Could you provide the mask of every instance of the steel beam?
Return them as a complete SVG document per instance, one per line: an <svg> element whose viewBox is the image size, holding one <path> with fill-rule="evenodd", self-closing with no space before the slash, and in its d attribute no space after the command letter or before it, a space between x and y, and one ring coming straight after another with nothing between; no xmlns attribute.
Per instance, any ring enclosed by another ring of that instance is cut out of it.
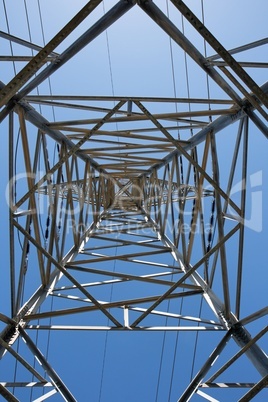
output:
<svg viewBox="0 0 268 402"><path fill-rule="evenodd" d="M16 80L16 86L10 83L10 89L6 88L2 88L2 96L0 105L2 105L9 99L10 99L6 105L5 109L0 113L0 123L15 106L18 101L22 99L30 92L43 82L47 78L61 67L87 45L135 5L135 0L121 0L111 9L90 28L78 39L74 42L61 54L56 58L50 64L19 92L12 98L11 97L15 93L17 86L21 86L20 78ZM91 12L102 0L91 0L89 3ZM64 39L67 35L59 33L57 37ZM27 79L22 77L23 82L28 81L29 77L26 75ZM35 74L35 70L31 72L31 76ZM45 52L43 56L47 57L47 52ZM42 64L44 57L41 57Z"/></svg>
<svg viewBox="0 0 268 402"><path fill-rule="evenodd" d="M205 141L207 136L211 131L215 134L221 131L230 125L241 119L247 115L250 117L264 135L268 140L268 129L260 119L256 116L251 108L246 109L247 107L247 102L246 100L242 101L244 106L239 110L234 108L233 114L218 117L217 119L212 122L208 124L203 128L196 134L189 138L186 144L182 144L185 151L189 151ZM171 161L173 157L181 155L181 152L177 149L176 149L163 158L162 161L154 165L143 174L147 175L153 172L154 169L159 169L164 166ZM268 95L268 81L261 86L262 90Z"/></svg>
<svg viewBox="0 0 268 402"><path fill-rule="evenodd" d="M0 37L5 39L11 42L16 43L23 46L39 52L40 51L44 48L43 47L15 36L2 31L0 31ZM53 57L58 56L58 53L54 52L50 52L49 56Z"/></svg>
<svg viewBox="0 0 268 402"><path fill-rule="evenodd" d="M187 388L179 399L178 402L185 402L189 401L198 388L202 381L205 376L211 368L213 365L215 361L221 353L227 344L231 337L231 335L232 331L230 329L225 335L218 345L213 351L205 363L194 378L193 379Z"/></svg>
<svg viewBox="0 0 268 402"><path fill-rule="evenodd" d="M152 0L140 0L139 5L143 10L146 13L169 35L169 37L173 39L206 73L224 90L237 105L242 106L240 97L234 90L222 77L212 66L208 65L206 58L197 50L194 46L180 31L160 9L154 4Z"/></svg>
<svg viewBox="0 0 268 402"><path fill-rule="evenodd" d="M268 373L266 376L262 378L259 382L252 387L250 391L249 391L241 398L240 398L238 402L248 402L252 400L263 388L268 386Z"/></svg>
<svg viewBox="0 0 268 402"><path fill-rule="evenodd" d="M84 6L72 20L65 25L61 30L47 45L40 49L35 46L34 47L35 50L39 50L38 54L3 88L0 91L0 107L9 102L12 97L42 66L45 60L54 50L87 16L100 4L102 0L91 0ZM17 38L11 37L5 38L11 40L18 42ZM24 42L19 41L19 43L24 45L28 44L24 41ZM33 44L27 45L33 48Z"/></svg>
<svg viewBox="0 0 268 402"><path fill-rule="evenodd" d="M268 43L268 37L261 39L244 45L228 50L228 53L231 55L235 54L248 50L255 48L259 46L262 46ZM219 60L221 57L217 52L217 54L207 57L208 62L209 61Z"/></svg>
<svg viewBox="0 0 268 402"><path fill-rule="evenodd" d="M55 371L49 364L43 355L23 328L19 326L18 330L19 330L21 336L24 340L26 344L35 357L40 363L50 378L52 382L56 388L58 392L62 395L63 399L67 402L76 402L76 400L69 390Z"/></svg>
<svg viewBox="0 0 268 402"><path fill-rule="evenodd" d="M204 25L186 5L183 1L179 0L171 0L174 5L182 14L192 25L204 39L222 58L238 76L259 99L261 103L268 107L268 96L254 81L225 48L223 46L212 34Z"/></svg>
<svg viewBox="0 0 268 402"><path fill-rule="evenodd" d="M196 272L197 268L197 265L191 266L184 264L183 257L169 239L164 235L159 233L159 229L151 217L147 215L149 221L151 221L156 231L162 239L163 243L172 249L172 253L185 273L185 278L190 277L193 283L201 287L204 291L203 295L207 302L227 331L232 330L232 335L237 344L242 348L248 344L252 340L248 331L246 330L232 313L226 315L225 307L221 300L216 295L200 275ZM259 372L263 376L267 375L268 371L268 357L258 345L253 344L250 349L246 351L248 357ZM174 284L166 294L170 294L176 286L181 280ZM141 321L141 317L135 321L135 325ZM152 309L156 306L152 306L148 310ZM160 302L160 298L156 303ZM145 314L142 318L144 318Z"/></svg>

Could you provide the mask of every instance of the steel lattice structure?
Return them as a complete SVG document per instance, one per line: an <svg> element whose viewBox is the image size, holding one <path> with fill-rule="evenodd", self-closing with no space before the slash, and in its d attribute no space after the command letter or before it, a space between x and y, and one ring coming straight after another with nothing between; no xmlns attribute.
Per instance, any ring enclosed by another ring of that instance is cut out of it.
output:
<svg viewBox="0 0 268 402"><path fill-rule="evenodd" d="M220 389L221 395L233 389L240 391L239 401L248 401L259 394L264 395L268 380L268 360L264 350L264 341L268 326L260 327L267 314L265 299L262 308L245 315L243 307L243 273L248 265L243 258L245 231L254 229L257 222L247 220L247 199L251 186L260 184L260 175L249 176L252 155L249 144L251 131L267 141L268 83L262 84L248 72L251 68L267 72L268 63L249 60L240 62L239 56L247 50L263 49L268 42L266 38L227 51L186 4L178 0L171 0L172 19L153 1L120 0L59 53L55 52L81 23L101 4L102 0L91 0L43 47L7 32L0 31L0 41L20 45L18 53L1 56L0 62L22 62L24 66L7 82L1 82L1 107L2 135L9 136L9 252L11 313L0 313L2 325L1 344L2 367L7 367L12 360L23 369L18 379L8 370L1 373L0 394L8 401L29 400L29 389L35 388L35 401L58 397L67 401L75 401L75 391L62 381L61 375L50 363L42 339L49 333L61 333L61 340L70 331L76 344L82 332L100 331L137 332L159 331L200 334L202 363L189 383L183 383L184 391L176 396L180 401L195 400L218 400L216 391ZM147 14L174 42L174 48L191 59L202 73L219 91L219 97L196 98L128 96L59 95L35 93L35 89L135 6ZM180 16L192 26L198 41L202 40L216 54L208 58L196 43L180 30L172 18ZM231 367L245 357L244 363L255 370L256 375L240 383ZM51 118L53 110L57 110L57 119ZM213 366L218 355L220 363ZM254 266L256 272L264 267Z"/></svg>

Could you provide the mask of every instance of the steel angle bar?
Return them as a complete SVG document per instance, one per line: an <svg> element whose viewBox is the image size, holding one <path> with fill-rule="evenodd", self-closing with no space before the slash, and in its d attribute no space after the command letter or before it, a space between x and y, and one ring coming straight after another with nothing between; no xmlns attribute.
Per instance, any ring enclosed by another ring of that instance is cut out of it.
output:
<svg viewBox="0 0 268 402"><path fill-rule="evenodd" d="M2 313L0 313L0 321L1 321L7 324L16 325L16 322L14 320L7 316Z"/></svg>
<svg viewBox="0 0 268 402"><path fill-rule="evenodd" d="M34 56L0 56L0 62L9 62L13 61L16 62L20 62L31 61L33 57ZM44 61L43 63L50 62L54 60L54 58L48 56Z"/></svg>
<svg viewBox="0 0 268 402"><path fill-rule="evenodd" d="M176 121L185 117L204 117L208 116L232 114L232 110L230 109L219 109L215 110L211 109L210 110L188 111L172 113L159 113L153 115L155 119L162 120L167 120ZM65 121L61 121L49 123L49 127L54 128L70 126L96 124L100 119L92 118L94 119L69 120ZM125 116L121 117L122 116L111 118L109 122L112 123L128 122L148 120L149 119L147 115L137 113L137 114L129 116ZM138 103L140 101L135 101L134 103ZM152 139L155 140L155 138Z"/></svg>
<svg viewBox="0 0 268 402"><path fill-rule="evenodd" d="M143 0L139 0L139 5L165 32L194 60L230 97L237 105L242 106L240 97L233 89L212 66L209 66L206 59L194 46L180 31L159 8L151 1Z"/></svg>
<svg viewBox="0 0 268 402"><path fill-rule="evenodd" d="M128 240L106 237L99 235L96 232L93 237L99 240L108 241L116 243L112 246L116 247L132 245L138 245L143 247L147 247L155 249L160 249L164 250L164 247L161 245L153 244L159 242L159 240L158 239L146 240L142 240L135 242L128 239ZM90 247L89 249L85 248L84 251L90 250ZM101 245L100 248L102 248ZM121 244L116 244L119 243Z"/></svg>
<svg viewBox="0 0 268 402"><path fill-rule="evenodd" d="M26 330L56 330L60 331L64 330L85 331L126 331L128 330L132 332L139 331L181 331L185 332L190 331L198 331L202 332L215 331L223 331L222 327L192 326L147 326L135 327L125 326L121 327L103 326L83 326L53 325L29 325Z"/></svg>
<svg viewBox="0 0 268 402"><path fill-rule="evenodd" d="M251 119L256 126L265 136L268 140L268 130L267 126L256 114L253 110L247 110L247 114Z"/></svg>
<svg viewBox="0 0 268 402"><path fill-rule="evenodd" d="M268 37L243 45L229 50L228 51L228 52L230 55L238 53L255 48L256 47L264 45L268 43ZM217 52L217 54L210 56L206 57L208 61L212 61L217 60L221 58L221 57Z"/></svg>
<svg viewBox="0 0 268 402"><path fill-rule="evenodd" d="M36 369L25 360L19 353L12 349L12 347L0 337L0 343L1 347L5 349L7 351L22 365L32 374L35 378L44 383L46 382L45 378L38 373Z"/></svg>
<svg viewBox="0 0 268 402"><path fill-rule="evenodd" d="M173 256L180 266L184 273L181 279L173 284L167 292L166 292L144 313L133 323L133 326L138 324L142 320L154 309L168 296L180 285L189 277L193 280L192 281L203 289L204 295L205 298L215 314L225 326L228 330L228 325L226 320L223 320L224 314L224 307L222 303L214 293L207 285L204 281L196 271L199 265L198 263L193 266L186 266L184 263L183 258L175 246L171 242L164 234L160 234L158 227L151 217L148 215L148 220L154 225L156 233L158 233L163 243L172 248L172 252Z"/></svg>
<svg viewBox="0 0 268 402"><path fill-rule="evenodd" d="M136 153L140 154L148 152L147 149L155 149L155 151L149 151L152 152L161 152L163 148L164 151L168 151L173 149L172 145L168 143L166 144L155 143L155 142L151 144L133 144L125 141L120 143L120 145L119 146L117 141L111 141L91 139L92 143L102 143L102 142L106 144L117 144L117 146L105 147L105 152L109 152L114 151L122 151L127 152L128 155L136 154ZM93 147L83 151L87 151L91 153L97 153L103 151L103 146L102 148L98 147L96 147L96 144L95 145L96 148ZM138 151L139 149L143 150L145 151Z"/></svg>
<svg viewBox="0 0 268 402"><path fill-rule="evenodd" d="M205 382L207 383L200 384L200 388L252 388L255 384L256 383L248 382L216 382L218 383L212 382Z"/></svg>
<svg viewBox="0 0 268 402"><path fill-rule="evenodd" d="M50 382L46 382L48 381L42 382L33 382L35 381L27 382L21 382L15 381L17 382L1 382L0 384L5 387L28 387L33 388L46 387L51 387L54 385Z"/></svg>
<svg viewBox="0 0 268 402"><path fill-rule="evenodd" d="M134 133L144 133L149 132L153 133L156 129L149 127L149 128L145 126L139 129L134 129L125 130L127 129L115 131L109 130L103 130L98 132L98 136L118 136L119 133L121 137L136 138L131 135L138 135ZM184 124L183 129L195 128L199 126L204 127L209 123L203 120L199 120L183 117L179 117L175 118L166 118L161 120L169 122L169 119L175 123L179 123ZM80 133L84 133L89 129L85 127L80 127L77 125L60 125L56 127L66 133L71 132L71 134L65 134L72 139L73 137L78 138ZM147 136L147 140L155 141L157 138ZM158 137L156 141L160 141L168 143L166 139L163 139ZM148 120L145 118L135 119L137 120L144 121ZM180 140L176 140L183 144L186 141ZM92 123L98 119L90 119ZM122 119L117 121L113 120L113 123L122 121ZM131 121L129 119L125 119L125 122ZM94 142L98 140L98 138L94 138ZM173 129L178 128L177 124ZM131 122L136 121L133 118ZM230 114L226 112L226 115ZM103 139L100 141L104 141Z"/></svg>
<svg viewBox="0 0 268 402"><path fill-rule="evenodd" d="M143 279L145 278L143 276L135 278L135 276L133 279L131 274L129 277L121 277L121 279L101 280L89 283L83 284L83 288L98 286L114 284L122 283L124 282L128 282L132 280L137 280L137 282L140 280L144 282L169 286L173 283L169 281L158 280L160 281L155 280L151 280L147 278ZM90 301L82 298L65 295L54 292L51 296L70 299L78 301L86 302ZM74 290L74 288L69 287L70 290ZM66 288L63 288L62 291L66 291ZM113 276L118 277L117 273Z"/></svg>
<svg viewBox="0 0 268 402"><path fill-rule="evenodd" d="M196 269L204 263L210 256L219 252L219 250L223 245L228 240L240 229L240 225L238 223L232 230L225 235L222 239L218 241L218 243L207 252L205 254L194 266L196 267Z"/></svg>
<svg viewBox="0 0 268 402"><path fill-rule="evenodd" d="M101 101L105 102L108 101L112 102L117 101L124 100L127 102L132 101L136 101L154 103L185 103L188 105L189 103L206 104L210 103L232 105L233 101L227 99L213 98L209 99L205 98L194 98L164 97L149 97L117 96L102 96L80 95L41 95L43 94L37 95L32 94L25 97L25 100L31 101L46 100L52 100L91 101Z"/></svg>
<svg viewBox="0 0 268 402"><path fill-rule="evenodd" d="M54 311L51 311L39 313L35 313L27 316L27 322L34 320L42 319L50 317L57 317L75 314L90 312L99 311L99 307L95 305L86 306L71 308ZM117 300L118 301L109 302L99 301L103 308L108 309L117 308L121 308L124 306L134 305L157 301L161 296L157 295L155 296L150 296L131 299ZM200 290L193 290L175 293L170 294L166 296L166 299L174 299L190 297L194 295L200 295L204 291ZM118 326L116 327L120 328L123 326Z"/></svg>
<svg viewBox="0 0 268 402"><path fill-rule="evenodd" d="M174 290L176 290L179 286L183 284L183 283L188 277L194 273L195 269L193 266L187 273L186 273L176 282L163 294L142 314L131 324L131 327L135 327L138 324L149 315L151 311L152 311L161 303L173 294ZM203 291L202 291L198 293L203 293Z"/></svg>
<svg viewBox="0 0 268 402"><path fill-rule="evenodd" d="M15 103L20 100L39 85L47 78L57 70L93 40L103 32L112 24L134 6L134 1L130 0L121 0L91 27L74 42L61 54L18 93L15 97L14 101ZM91 0L62 30L56 36L47 46L52 50L76 28L98 5L103 0ZM24 83L28 81L30 77L32 77L37 70L36 68L31 69L26 66L26 71L30 70L31 74L30 76L25 74L18 78L16 76L16 85L11 82L3 91L0 105L3 105L9 98L13 104L10 94L14 95L16 90L21 86L21 81ZM40 57L41 61L48 54L46 47L39 53L44 52ZM33 62L34 66L36 61L34 58ZM35 57L37 58L39 54Z"/></svg>
<svg viewBox="0 0 268 402"><path fill-rule="evenodd" d="M43 47L18 37L2 31L0 31L0 37L6 39L11 42L16 43L25 47L29 48L33 50L40 51L44 48ZM54 57L58 56L58 53L54 52L50 52L49 56Z"/></svg>
<svg viewBox="0 0 268 402"><path fill-rule="evenodd" d="M75 145L71 140L58 130L53 130L48 127L48 121L32 107L25 101L21 101L17 104L16 108L20 111L20 107L24 112L24 116L26 120L27 120L43 132L47 134L54 140L59 143L65 143L68 149L73 149ZM92 166L98 170L99 168L98 164L94 161L87 155L79 154L79 156L82 160L86 160L90 161ZM4 85L0 80L0 88L4 88ZM83 134L82 138L85 136Z"/></svg>
<svg viewBox="0 0 268 402"><path fill-rule="evenodd" d="M90 0L78 13L75 17L64 26L61 30L47 45L40 49L35 47L35 50L39 50L39 53L33 58L31 62L26 65L0 92L0 106L2 106L9 101L12 97L39 69L42 65L47 56L64 40L103 0ZM36 86L41 83L42 82L37 82ZM17 42L16 38L12 38ZM22 44L26 44L25 40Z"/></svg>
<svg viewBox="0 0 268 402"><path fill-rule="evenodd" d="M136 102L137 106L146 114L147 114L150 119L171 142L176 146L177 150L168 155L166 159L165 157L160 164L153 165L150 169L150 173L154 169L158 169L162 166L166 166L169 161L174 157L178 155L183 155L197 170L215 189L224 199L228 201L234 210L240 215L240 210L237 206L226 194L219 186L215 181L186 151L195 147L195 145L189 147L189 145L183 146L180 145L159 122L140 102ZM207 130L205 135L209 134L212 130ZM202 136L202 142L204 139L203 134ZM223 118L222 115L219 119Z"/></svg>
<svg viewBox="0 0 268 402"><path fill-rule="evenodd" d="M196 191L196 201L194 205L193 213L192 214L191 227L195 227L198 218L198 216L202 225L203 223L202 214L202 201L201 203L204 180L204 176L200 175L200 177L196 171L197 188ZM190 261L194 243L195 235L195 231L191 229L190 234L188 245L187 256L187 262ZM208 136L206 141L203 153L202 164L202 170L206 171L207 162L208 158L209 144L209 138ZM202 236L203 251L204 255L206 251L204 236ZM194 148L192 156L198 163L197 154ZM213 179L217 182L215 178Z"/></svg>
<svg viewBox="0 0 268 402"><path fill-rule="evenodd" d="M21 133L23 153L24 155L25 166L27 174L28 189L30 190L34 182L33 177L34 172L31 165L30 151L29 147L28 136L24 116L23 111L19 111L19 121ZM41 237L37 213L33 213L32 218L34 229L36 239L39 244L41 244ZM38 258L41 281L43 285L46 283L45 276L45 270L42 255L38 249ZM35 194L33 193L29 199L30 207L33 211L37 211L37 207L36 203Z"/></svg>
<svg viewBox="0 0 268 402"><path fill-rule="evenodd" d="M206 385L208 383L213 383L217 377L221 374L227 369L255 343L263 336L267 333L268 329L268 327L266 327L262 330L253 338L242 348L231 358L215 373L206 381Z"/></svg>
<svg viewBox="0 0 268 402"><path fill-rule="evenodd" d="M221 116L201 129L198 133L194 135L188 140L187 144L183 144L183 148L186 152L193 148L205 141L207 136L211 131L215 134L221 131L230 125L242 119L247 114L264 135L268 138L268 128L259 118L254 112L254 108L248 108L247 105L246 100L243 100L243 107L239 110L235 108L233 110L233 114L229 115ZM153 172L153 170L158 169L164 166L171 161L173 157L177 156L182 155L181 149L176 149L165 157L157 164L152 166L151 168L147 170L146 175ZM261 86L262 90L268 95L268 82L267 82ZM178 148L177 143L176 146Z"/></svg>
<svg viewBox="0 0 268 402"><path fill-rule="evenodd" d="M242 67L243 67L250 68L248 67L255 68L268 68L268 63L262 62L249 62L237 61L238 64ZM214 61L210 63L212 64L212 65L220 67L227 67L228 65L228 63L227 62L219 61Z"/></svg>
<svg viewBox="0 0 268 402"><path fill-rule="evenodd" d="M268 373L266 376L262 378L259 382L252 387L251 390L246 393L243 397L238 400L238 402L247 402L253 399L263 388L268 386Z"/></svg>
<svg viewBox="0 0 268 402"><path fill-rule="evenodd" d="M158 277L175 275L181 272L174 272L176 273L170 272L162 272L160 273L145 275L137 277L139 281L139 278L144 278L147 280L146 281L154 283L154 282L150 280ZM89 283L83 283L82 286L86 288L87 287L94 286L100 284L106 284L123 282L125 279L123 278L121 279L115 279ZM51 294L49 295L59 297L63 297L63 293L55 293L58 292L64 292L68 290L73 290L77 288L74 286L61 286L63 287L55 288ZM196 286L192 284L183 284L182 288L193 290L201 290L200 287ZM162 283L160 279L159 283L162 284L168 284L168 286L170 286L175 282L167 281L162 281ZM108 275L106 276L112 276L112 272L111 274L108 270ZM118 273L115 273L115 277L118 276ZM86 300L81 298L81 302ZM100 273L104 275L104 272L103 271ZM130 280L132 280L131 277Z"/></svg>
<svg viewBox="0 0 268 402"><path fill-rule="evenodd" d="M229 70L229 69L224 66L219 66L219 68L227 77L240 91L245 97L250 104L267 120L268 120L268 116L266 112L263 109L260 104L260 101L256 98L255 94L254 96L246 90L243 86L239 81L239 80L234 77Z"/></svg>
<svg viewBox="0 0 268 402"><path fill-rule="evenodd" d="M120 138L135 139L139 139L159 143L163 143L163 146L168 147L172 144L165 138L158 137L156 138L153 136L137 134L135 130L131 130L129 131L125 130L111 131L107 131L99 130L97 134L98 137L104 136L107 137L107 136L112 137L116 137L120 136ZM89 129L73 127L64 127L64 131L70 131L73 133L68 135L68 138L73 138L78 139L90 130ZM97 138L91 138L91 142L104 142L104 141L109 143L110 141L105 140ZM178 140L177 141L182 144L186 144L188 141ZM202 126L207 125L207 123L203 123ZM199 120L197 123L200 124ZM131 144L130 142L126 144ZM143 132L143 129L140 130ZM119 142L112 142L115 143Z"/></svg>
<svg viewBox="0 0 268 402"><path fill-rule="evenodd" d="M210 355L208 359L207 360L193 379L187 388L179 399L178 402L183 402L188 401L197 390L203 379L208 372L211 368L217 358L221 353L229 341L231 337L232 332L230 329L225 335L217 346Z"/></svg>
<svg viewBox="0 0 268 402"><path fill-rule="evenodd" d="M83 272L93 273L105 276L108 276L117 278L121 278L121 281L142 281L150 283L170 286L175 282L161 279L155 279L153 278L161 276L166 275L173 275L177 273L182 273L180 272L169 272L153 274L143 275L139 275L141 276L126 273L122 273L114 271L109 271L92 268L73 267L71 265L69 269L80 270ZM61 288L56 290L56 288L54 291L60 290L75 289L72 287L64 287L64 289ZM87 287L92 286L95 284L93 283L85 284L83 284L83 287ZM109 283L111 282L110 280ZM104 282L99 282L102 283Z"/></svg>
<svg viewBox="0 0 268 402"><path fill-rule="evenodd" d="M230 195L233 184L234 177L237 164L238 156L239 151L241 143L245 118L241 119L239 123L239 127L238 128L236 141L235 143L231 166L227 186L226 192L229 197ZM214 256L209 282L210 286L212 286L213 281L215 273L219 250L217 250ZM228 204L225 200L225 202L222 209L224 218L226 219L229 217L226 213L228 206ZM236 217L236 219L240 222L241 222L240 217ZM241 226L239 226L238 229L241 229Z"/></svg>
<svg viewBox="0 0 268 402"><path fill-rule="evenodd" d="M248 324L249 323L266 315L268 315L268 307L264 307L264 308L259 310L252 314L240 320L241 324L244 325Z"/></svg>
<svg viewBox="0 0 268 402"><path fill-rule="evenodd" d="M22 327L19 326L19 331L21 336L24 340L29 349L40 363L48 375L59 393L61 394L65 401L70 402L76 402L76 400L69 390L55 371L49 364L41 352L34 343L29 336Z"/></svg>
<svg viewBox="0 0 268 402"><path fill-rule="evenodd" d="M240 319L240 311L241 297L242 283L243 261L244 239L244 231L245 227L244 223L246 207L246 184L247 176L248 154L248 137L249 133L248 128L248 118L245 118L244 131L243 147L242 166L242 175L241 179L243 184L242 183L241 196L241 214L242 222L239 234L238 263L237 274L236 297L236 302L235 313L237 318Z"/></svg>
<svg viewBox="0 0 268 402"><path fill-rule="evenodd" d="M54 389L44 394L40 397L34 400L33 402L42 402L48 398L49 398L58 392L58 390L56 389Z"/></svg>
<svg viewBox="0 0 268 402"><path fill-rule="evenodd" d="M108 113L112 108L97 107L95 106L86 105L70 103L56 101L50 100L43 100L42 98L35 100L35 98L30 96L25 96L24 100L32 104L60 107L65 108L77 109L81 110L92 111L103 113ZM127 115L129 111L125 110L121 110L117 112L118 114ZM135 113L131 113L134 115L137 115L136 111ZM0 59L1 61L1 56Z"/></svg>
<svg viewBox="0 0 268 402"><path fill-rule="evenodd" d="M226 318L229 319L230 311L230 298L229 283L227 262L226 253L225 242L219 250L221 262L222 284L223 290L222 288L224 298L224 302ZM224 226L223 219L221 202L220 195L216 189L215 194L216 207L217 215L218 237L220 242L224 237ZM219 184L219 169L217 153L215 138L215 136L212 132L210 135L211 154L212 156L213 176L214 180Z"/></svg>
<svg viewBox="0 0 268 402"><path fill-rule="evenodd" d="M214 398L209 395L208 395L202 391L199 390L199 388L196 392L196 394L200 395L201 396L205 399L211 402L220 402L219 400Z"/></svg>
<svg viewBox="0 0 268 402"><path fill-rule="evenodd" d="M193 26L199 33L209 44L228 64L231 68L237 75L259 99L267 108L268 106L268 96L254 81L238 63L216 38L212 34L204 25L186 5L183 1L179 0L171 0L174 5L182 14Z"/></svg>
<svg viewBox="0 0 268 402"><path fill-rule="evenodd" d="M90 294L81 286L79 282L75 280L69 272L49 254L46 250L41 247L33 237L28 233L16 222L14 222L14 225L28 238L30 242L38 248L42 248L42 253L43 251L44 256L50 259L51 263L56 267L59 272L65 276L88 298L97 306L99 310L103 312L116 326L121 326L121 325L103 306ZM48 289L42 289L41 287L41 297L45 297L48 293ZM53 272L51 278L53 278L55 274ZM37 304L36 303L35 308L36 309L37 308ZM38 307L40 304L39 302ZM28 302L27 305L28 307Z"/></svg>
<svg viewBox="0 0 268 402"><path fill-rule="evenodd" d="M213 325L219 327L224 327L218 322L213 321L215 320L209 320L197 317L187 316L185 316L180 314L176 314L168 312L154 310L150 312L153 315L157 315L166 317L171 318L188 321L192 321L200 323ZM132 311L146 312L145 311L147 310L145 308L141 308L128 306L127 308Z"/></svg>
<svg viewBox="0 0 268 402"><path fill-rule="evenodd" d="M97 131L102 125L106 123L113 114L125 103L121 102L114 107L112 111L105 116L86 134L83 137L79 142L75 144L63 135L60 131L52 130L47 126L47 121L37 112L32 108L28 106L25 102L21 102L19 107L22 107L24 111L24 117L37 127L43 132L44 132L54 139L55 141L64 143L69 150L61 160L55 164L46 175L45 175L34 185L31 188L16 204L15 208L19 208L30 196L32 194L37 191L40 186L48 179L48 175L51 175L57 171L66 161L69 157L75 154L80 158L85 161L89 161L92 167L102 173L106 173L94 160L87 155L83 155L83 153L79 152L82 145L86 142L93 132Z"/></svg>
<svg viewBox="0 0 268 402"><path fill-rule="evenodd" d="M11 316L15 315L16 291L16 283L15 278L16 280L15 269L15 253L14 232L14 228L12 224L12 214L13 216L12 207L14 204L14 186L15 182L14 177L14 159L13 161L14 155L14 114L12 111L9 116L9 201L8 199L9 205L9 240L10 248L9 252L10 260L10 285L11 307L10 305L11 311Z"/></svg>
<svg viewBox="0 0 268 402"><path fill-rule="evenodd" d="M84 260L73 261L64 265L67 267L71 267L82 264L95 263L101 262L112 261L116 259L120 260L121 259L129 259L134 257L145 256L149 256L170 252L169 248L162 250L158 250L143 252L139 252L127 254L123 254L111 256L98 253L91 253L92 256L96 256L100 258L95 258Z"/></svg>
<svg viewBox="0 0 268 402"><path fill-rule="evenodd" d="M71 186L74 167L74 163L76 159L71 161L71 167L68 158L65 163L66 174L67 186L68 186L66 202L66 207L69 212L71 219L73 223L72 225L73 243L75 247L78 247L78 234L76 228L75 222L75 217L74 210L75 212L74 204L74 200L72 195ZM80 209L80 204L79 207Z"/></svg>
<svg viewBox="0 0 268 402"><path fill-rule="evenodd" d="M161 235L162 242L170 247L171 246L174 257L180 264L185 273L181 280L185 280L186 278L190 277L192 281L203 289L203 296L212 310L226 329L228 331L232 328L232 336L236 343L242 348L251 341L251 337L248 331L241 324L234 315L230 311L229 316L225 316L224 304L196 271L200 263L204 259L200 259L199 263L193 266L188 266L183 263L183 257L177 249L165 235ZM250 349L246 351L248 357L262 376L266 375L268 371L268 357L258 345L253 344ZM172 293L173 289L180 281L179 281L169 289L168 294ZM137 323L143 319L148 314L144 313L137 321ZM163 294L156 303L161 302L164 296ZM151 217L147 216L149 221L154 222ZM154 223L156 232L158 232L157 225ZM153 309L154 305L147 310Z"/></svg>
<svg viewBox="0 0 268 402"><path fill-rule="evenodd" d="M7 401L12 402L20 402L5 386L0 383L0 393Z"/></svg>
<svg viewBox="0 0 268 402"><path fill-rule="evenodd" d="M159 159L150 157L149 156L145 157L140 156L140 153L138 152L135 153L135 157L134 154L129 155L128 153L116 153L110 154L112 153L90 152L90 149L89 151L90 155L93 156L99 160L112 161L118 163L103 164L100 166L104 167L111 166L111 167L115 166L119 166L123 163L127 164L127 166L131 165L138 166L145 166L149 165L149 167L152 163L156 163ZM143 152L148 155L148 151L147 152ZM151 151L149 151L150 153L151 155ZM155 151L158 152L160 151Z"/></svg>

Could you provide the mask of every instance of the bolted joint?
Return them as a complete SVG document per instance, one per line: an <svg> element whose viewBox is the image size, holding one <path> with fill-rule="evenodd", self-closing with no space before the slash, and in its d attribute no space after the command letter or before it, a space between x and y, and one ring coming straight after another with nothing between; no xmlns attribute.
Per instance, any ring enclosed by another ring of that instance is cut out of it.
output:
<svg viewBox="0 0 268 402"><path fill-rule="evenodd" d="M14 324L9 324L5 327L0 336L0 337L4 342L10 346L13 345L16 340L18 336L18 326L15 322ZM2 344L0 344L0 360L4 356L7 350L5 346Z"/></svg>
<svg viewBox="0 0 268 402"><path fill-rule="evenodd" d="M238 342L241 342L245 344L245 345L250 341L250 337L245 329L241 324L242 323L238 322L234 324L233 324L231 328L232 328L232 333L234 338L235 337Z"/></svg>
<svg viewBox="0 0 268 402"><path fill-rule="evenodd" d="M136 0L137 4L140 5L146 4L150 2L152 2L152 0Z"/></svg>

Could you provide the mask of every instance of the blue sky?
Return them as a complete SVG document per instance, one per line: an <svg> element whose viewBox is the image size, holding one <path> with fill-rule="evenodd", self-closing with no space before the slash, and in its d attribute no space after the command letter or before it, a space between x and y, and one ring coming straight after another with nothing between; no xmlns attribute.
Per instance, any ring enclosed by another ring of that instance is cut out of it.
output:
<svg viewBox="0 0 268 402"><path fill-rule="evenodd" d="M78 401L154 402L176 401L190 379L192 370L196 372L222 337L224 333L214 334L200 333L197 342L198 357L193 365L194 346L196 341L196 334L191 332L179 332L177 343L177 332L149 332L66 332L55 331L48 334L43 332L36 344L45 352L49 336L49 361L74 394ZM181 97L207 97L206 75L187 57L187 65L184 54L139 7L135 7L90 44L51 77L50 82L44 81L38 89L41 94L49 94L51 84L53 94L138 96ZM267 192L266 139L250 122L248 178L247 217L251 218L254 195L259 194L263 202L253 211L262 224L258 231L247 228L245 234L243 289L241 315L246 316L266 306L267 280L266 257L267 229L267 212L265 207L268 196ZM2 16L0 30L30 40L29 32L33 42L42 46L44 37L47 43L86 2L82 1L50 0L40 0L43 32L37 2L19 2L14 9L13 1L7 0L0 4L0 11ZM204 2L205 24L227 49L267 37L267 16L268 6L266 0L260 0L258 7L252 7L252 2L245 0L218 2L210 0ZM9 296L8 209L4 194L8 179L8 143L7 120L1 124L2 143L1 150L1 204L3 228L1 232L1 242L4 250L2 264L3 279L1 283L1 311L9 315ZM236 123L217 135L217 140L222 181L226 182L230 165L227 156L231 153L237 128ZM233 368L232 378L242 382L259 380L259 376L243 356ZM56 51L61 52L104 13L101 4ZM236 60L267 61L267 45L238 55ZM184 21L185 34L203 54L204 43L191 26ZM13 64L1 62L1 81L7 83L14 75ZM267 79L267 69L252 69L247 70L261 86ZM79 114L57 108L55 115L57 120L68 120ZM186 3L202 20L202 1L192 0ZM227 99L225 93L210 81L210 97ZM253 336L266 325L265 317L248 326ZM231 241L227 248L230 267L236 258L236 241ZM169 4L170 19L182 29L181 15ZM32 256L29 268L32 272L32 288L38 280L35 275L36 256ZM242 393L233 389L226 391L225 400L236 400ZM4 358L1 364L1 376L14 371L14 364L5 365ZM1 38L0 44L1 54L10 54L9 43ZM26 50L18 45L13 45L13 53L31 55L30 50ZM230 342L224 358L238 350L234 342ZM188 307L198 315L200 299ZM44 107L41 111L53 122L53 113ZM156 2L166 14L168 10L164 1ZM104 5L106 11L116 2L105 0ZM47 143L49 152L53 159L53 141ZM254 182L254 174L261 172L261 181ZM17 170L23 169L21 157L19 153ZM209 394L222 401L221 396L214 390ZM255 400L262 401L267 391L263 391ZM212 313L203 303L204 315ZM207 46L206 51L208 56L215 52ZM4 17L4 4L7 10L8 24ZM193 396L193 401L202 401L201 396ZM186 82L186 65L188 69L189 87ZM117 268L124 268L123 262L117 262ZM158 105L157 113L163 111L162 105ZM265 337L259 343L265 348ZM81 317L76 318L78 323L84 323ZM23 372L17 372L18 378L23 377ZM26 10L28 14L30 33L28 29ZM33 140L36 133L33 129L31 133ZM165 257L160 256L161 262L166 262ZM17 72L22 64L16 63ZM52 400L62 400L57 395ZM172 62L174 69L174 82L172 72ZM73 240L68 239L70 246Z"/></svg>

